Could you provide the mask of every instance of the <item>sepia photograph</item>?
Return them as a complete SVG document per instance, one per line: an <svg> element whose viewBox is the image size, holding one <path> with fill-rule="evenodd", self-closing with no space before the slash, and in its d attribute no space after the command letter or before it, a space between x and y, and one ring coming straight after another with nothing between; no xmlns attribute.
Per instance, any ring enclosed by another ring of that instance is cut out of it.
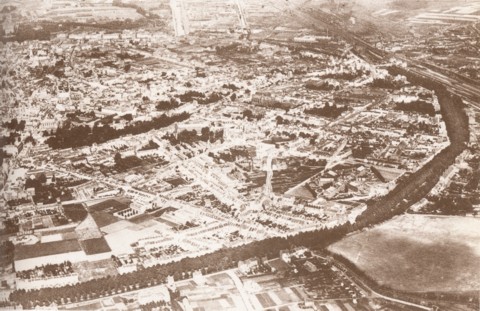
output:
<svg viewBox="0 0 480 311"><path fill-rule="evenodd" d="M480 311L480 0L0 0L0 310L104 311Z"/></svg>

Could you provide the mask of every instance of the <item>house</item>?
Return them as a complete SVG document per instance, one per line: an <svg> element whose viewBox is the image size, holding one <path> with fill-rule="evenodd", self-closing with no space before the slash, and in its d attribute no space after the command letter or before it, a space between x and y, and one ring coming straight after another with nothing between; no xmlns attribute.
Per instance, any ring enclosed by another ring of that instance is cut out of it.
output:
<svg viewBox="0 0 480 311"><path fill-rule="evenodd" d="M280 253L280 257L285 263L290 264L291 262L290 251L288 250L281 250Z"/></svg>
<svg viewBox="0 0 480 311"><path fill-rule="evenodd" d="M309 252L309 249L305 247L296 247L292 250L281 250L280 253L280 257L284 262L288 264L291 262L291 258L294 257L298 258L303 259L307 258L306 254Z"/></svg>
<svg viewBox="0 0 480 311"><path fill-rule="evenodd" d="M244 261L239 261L238 266L239 271L243 274L249 274L253 268L257 267L259 263L257 258L251 258Z"/></svg>

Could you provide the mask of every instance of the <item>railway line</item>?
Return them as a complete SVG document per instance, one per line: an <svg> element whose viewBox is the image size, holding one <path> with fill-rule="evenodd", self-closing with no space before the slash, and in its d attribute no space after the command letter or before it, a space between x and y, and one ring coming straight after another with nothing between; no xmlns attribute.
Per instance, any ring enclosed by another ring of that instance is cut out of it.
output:
<svg viewBox="0 0 480 311"><path fill-rule="evenodd" d="M468 104L476 109L480 109L480 85L474 85L475 81L462 76L450 70L444 69L434 65L425 63L402 56L390 53L386 53L359 37L339 27L338 22L334 22L339 18L333 14L319 10L313 11L310 9L297 9L291 11L298 17L318 29L316 25L320 23L328 27L332 33L342 38L350 44L352 44L360 53L367 54L369 58L379 63L388 62L391 58L395 58L401 60L407 64L407 69L413 73L440 83L444 84L450 92L463 98L468 100ZM448 70L448 76L443 73ZM311 16L315 13L316 17Z"/></svg>

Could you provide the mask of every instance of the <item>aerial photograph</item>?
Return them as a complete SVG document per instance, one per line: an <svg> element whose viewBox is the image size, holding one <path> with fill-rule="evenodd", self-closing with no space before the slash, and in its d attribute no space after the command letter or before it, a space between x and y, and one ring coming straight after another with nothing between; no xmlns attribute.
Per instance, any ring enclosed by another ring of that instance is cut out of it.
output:
<svg viewBox="0 0 480 311"><path fill-rule="evenodd" d="M0 0L0 310L116 311L480 311L480 0Z"/></svg>

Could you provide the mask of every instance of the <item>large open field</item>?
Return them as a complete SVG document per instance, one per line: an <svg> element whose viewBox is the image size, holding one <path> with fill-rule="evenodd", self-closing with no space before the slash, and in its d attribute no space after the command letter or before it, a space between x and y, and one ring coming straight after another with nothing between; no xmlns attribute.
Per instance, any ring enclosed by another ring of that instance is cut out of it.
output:
<svg viewBox="0 0 480 311"><path fill-rule="evenodd" d="M402 215L390 221L365 231L351 235L329 247L330 250L346 257L378 282L399 290L414 291L451 291L480 290L480 218L446 217L411 215Z"/></svg>

